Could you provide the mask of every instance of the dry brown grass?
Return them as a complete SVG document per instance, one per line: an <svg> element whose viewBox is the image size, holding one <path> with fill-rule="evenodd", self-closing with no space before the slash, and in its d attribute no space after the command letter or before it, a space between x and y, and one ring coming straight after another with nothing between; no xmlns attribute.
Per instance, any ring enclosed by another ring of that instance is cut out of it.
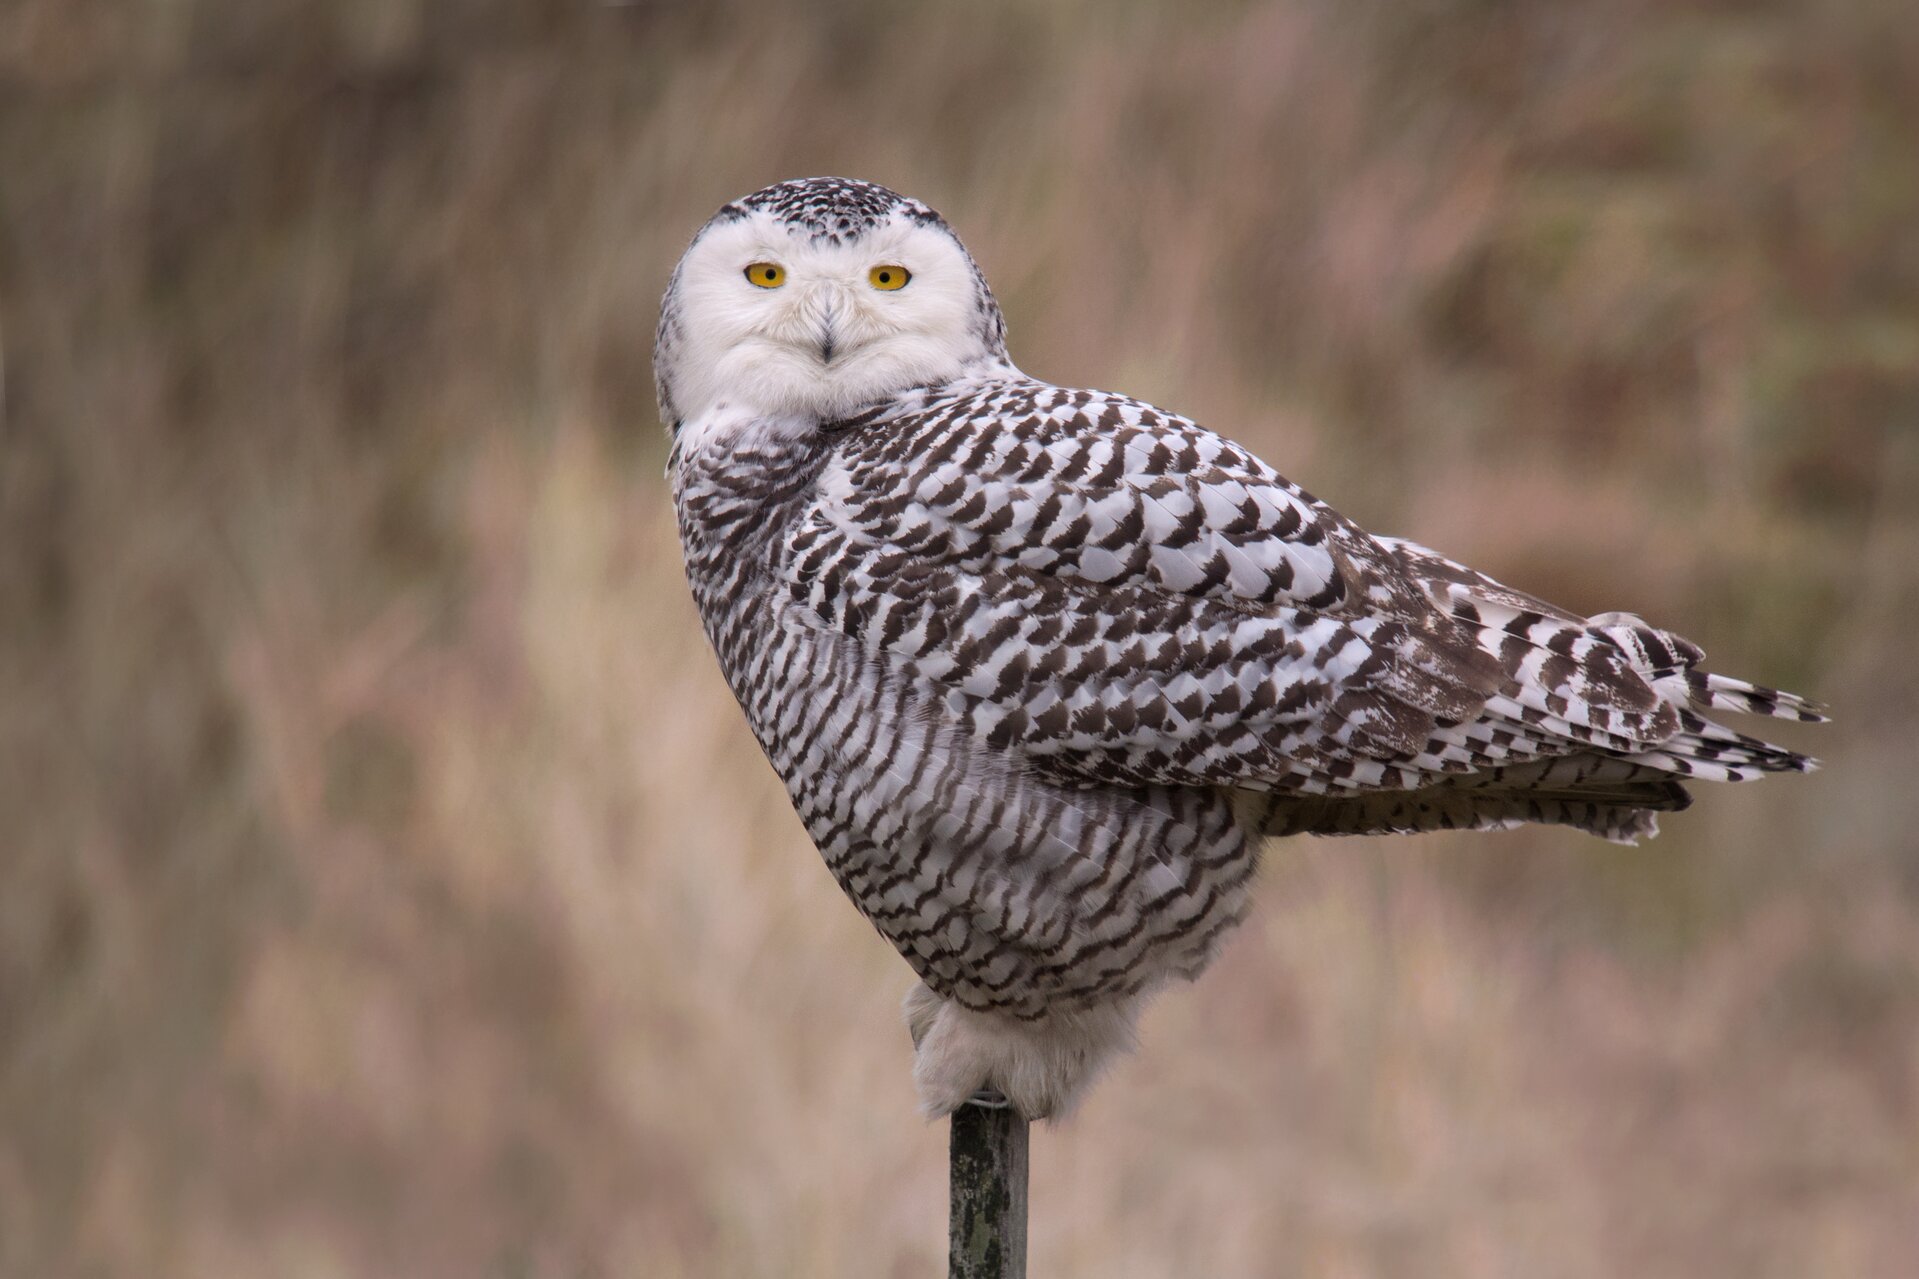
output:
<svg viewBox="0 0 1919 1279"><path fill-rule="evenodd" d="M1414 535L1574 606L1637 608L1704 641L1726 668L1833 700L1824 774L1706 795L1648 848L1627 852L1565 834L1282 846L1271 857L1256 918L1206 981L1152 1011L1144 1050L1035 1150L1034 1273L1068 1275L1889 1275L1919 1272L1919 666L1919 24L1894 0L1812 4L1235 3L1206 12L1085 0L906 8L846 0L807 19L735 5L18 1L0 10L0 620L0 1273L23 1276L918 1275L941 1265L944 1133L915 1119L896 1004L909 975L838 896L731 706L680 585L647 360L658 289L688 234L720 201L784 175L854 172L923 196L950 215L994 279L1030 370L1161 399L1239 437L1371 526Z"/></svg>

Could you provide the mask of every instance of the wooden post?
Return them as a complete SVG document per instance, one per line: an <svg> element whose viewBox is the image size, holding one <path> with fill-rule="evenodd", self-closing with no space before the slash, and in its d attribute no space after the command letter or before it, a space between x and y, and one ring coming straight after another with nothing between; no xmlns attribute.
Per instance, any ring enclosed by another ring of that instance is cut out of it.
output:
<svg viewBox="0 0 1919 1279"><path fill-rule="evenodd" d="M992 1106L969 1101L951 1116L950 1160L949 1279L1025 1279L1028 1196L1028 1124L1011 1105L1001 1102Z"/></svg>

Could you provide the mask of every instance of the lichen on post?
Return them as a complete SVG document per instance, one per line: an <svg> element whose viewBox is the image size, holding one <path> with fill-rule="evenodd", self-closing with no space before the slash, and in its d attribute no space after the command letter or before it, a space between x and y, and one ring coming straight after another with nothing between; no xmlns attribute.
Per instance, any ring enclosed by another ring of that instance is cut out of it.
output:
<svg viewBox="0 0 1919 1279"><path fill-rule="evenodd" d="M951 1117L950 1172L949 1279L1025 1279L1028 1196L1028 1123L1014 1108L1000 1100L996 1105L975 1102L960 1106Z"/></svg>

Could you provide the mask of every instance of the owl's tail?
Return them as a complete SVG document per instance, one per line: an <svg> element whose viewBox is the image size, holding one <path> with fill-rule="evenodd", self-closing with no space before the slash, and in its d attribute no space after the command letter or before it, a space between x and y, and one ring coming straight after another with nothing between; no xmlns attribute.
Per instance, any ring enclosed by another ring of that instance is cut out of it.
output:
<svg viewBox="0 0 1919 1279"><path fill-rule="evenodd" d="M1253 828L1266 835L1354 835L1507 828L1525 823L1565 825L1628 845L1657 834L1656 813L1684 810L1692 801L1684 780L1746 781L1774 772L1808 772L1819 766L1813 758L1708 720L1702 710L1729 710L1803 722L1824 722L1823 708L1802 697L1696 669L1697 652L1676 651L1685 641L1660 633L1676 650L1671 670L1641 667L1643 675L1677 708L1680 731L1656 745L1634 749L1600 746L1563 755L1451 774L1413 790L1305 795L1276 792L1247 793L1241 812L1251 811Z"/></svg>
<svg viewBox="0 0 1919 1279"><path fill-rule="evenodd" d="M1256 797L1256 830L1267 836L1405 834L1444 830L1492 830L1533 823L1570 826L1616 842L1631 844L1657 833L1656 813L1686 809L1692 799L1684 785L1656 769L1636 765L1627 777L1607 782L1554 784L1532 776L1542 765L1527 765L1480 774L1450 777L1418 790L1374 793L1353 796L1265 794ZM1557 770L1621 762L1603 756L1576 756L1542 762Z"/></svg>

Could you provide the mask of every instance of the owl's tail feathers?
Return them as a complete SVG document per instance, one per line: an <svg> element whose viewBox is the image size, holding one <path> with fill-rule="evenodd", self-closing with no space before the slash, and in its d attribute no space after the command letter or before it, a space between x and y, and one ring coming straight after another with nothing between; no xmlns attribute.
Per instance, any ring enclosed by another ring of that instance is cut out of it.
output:
<svg viewBox="0 0 1919 1279"><path fill-rule="evenodd" d="M1679 709L1681 733L1659 744L1669 755L1699 763L1723 762L1731 767L1728 775L1679 767L1673 771L1720 780L1744 780L1761 772L1808 771L1817 764L1808 757L1725 728L1704 718L1704 712L1727 711L1806 723L1828 722L1825 706L1789 692L1710 672L1702 667L1705 654L1698 646L1673 632L1656 629L1631 613L1608 613L1586 619L1590 633L1601 635L1623 654L1633 670L1669 704Z"/></svg>
<svg viewBox="0 0 1919 1279"><path fill-rule="evenodd" d="M1829 722L1825 706L1789 692L1702 670L1704 651L1683 636L1653 627L1633 613L1613 612L1586 618L1586 625L1618 647L1635 670L1672 703L1699 711L1724 710L1809 723Z"/></svg>
<svg viewBox="0 0 1919 1279"><path fill-rule="evenodd" d="M1692 801L1682 781L1746 781L1771 773L1812 771L1818 760L1711 721L1690 707L1731 710L1813 722L1825 719L1820 708L1803 698L1720 676L1687 669L1673 674L1693 695L1675 699L1680 732L1639 750L1597 745L1566 755L1452 774L1413 790L1306 795L1281 792L1243 793L1251 827L1266 835L1355 835L1506 828L1530 822L1569 826L1629 845L1657 833L1655 813L1682 810Z"/></svg>
<svg viewBox="0 0 1919 1279"><path fill-rule="evenodd" d="M1680 712L1681 732L1645 750L1620 754L1621 759L1672 774L1703 780L1736 782L1750 780L1768 773L1814 771L1818 766L1817 759L1727 728L1688 710Z"/></svg>
<svg viewBox="0 0 1919 1279"><path fill-rule="evenodd" d="M1690 668L1684 673L1686 699L1697 710L1720 709L1808 723L1830 722L1824 705L1792 693Z"/></svg>
<svg viewBox="0 0 1919 1279"><path fill-rule="evenodd" d="M1598 755L1563 758L1445 779L1418 790L1348 796L1266 793L1246 796L1259 833L1270 836L1404 834L1443 830L1492 830L1532 823L1565 825L1626 845L1657 834L1655 813L1684 810L1692 801L1687 789L1663 769ZM1584 766L1592 772L1584 780L1563 775Z"/></svg>

